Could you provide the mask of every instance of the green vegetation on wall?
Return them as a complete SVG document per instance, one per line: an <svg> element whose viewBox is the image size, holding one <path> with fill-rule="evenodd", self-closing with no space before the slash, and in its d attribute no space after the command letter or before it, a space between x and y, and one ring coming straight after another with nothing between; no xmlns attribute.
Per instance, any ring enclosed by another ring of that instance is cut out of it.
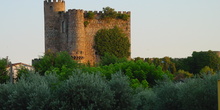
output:
<svg viewBox="0 0 220 110"><path fill-rule="evenodd" d="M101 14L101 19L111 19L109 18L118 19L125 20L125 21L129 20L130 16L129 14L123 13L119 13L115 11L115 9L109 7L105 7L105 9L104 7L102 11L104 12ZM88 20L94 19L95 17L95 13L91 11L88 12L84 14L84 18L86 18Z"/></svg>
<svg viewBox="0 0 220 110"><path fill-rule="evenodd" d="M123 13L117 13L114 9L109 7L105 7L104 9L103 7L103 12L104 12L101 17L104 19L113 18L125 20L125 21L129 19L130 15L128 14L123 14L125 13L121 14Z"/></svg>
<svg viewBox="0 0 220 110"><path fill-rule="evenodd" d="M93 12L88 11L90 12L86 13L84 17L88 19L94 19L95 15L95 13Z"/></svg>
<svg viewBox="0 0 220 110"><path fill-rule="evenodd" d="M98 55L102 56L105 54L103 53L108 53L114 55L119 58L123 58L124 57L128 58L130 55L130 43L128 38L122 31L122 30L117 27L112 28L114 29L102 29L100 30L96 33L94 41L95 41L95 45L94 47Z"/></svg>
<svg viewBox="0 0 220 110"><path fill-rule="evenodd" d="M84 27L87 27L89 23L89 21L84 21Z"/></svg>

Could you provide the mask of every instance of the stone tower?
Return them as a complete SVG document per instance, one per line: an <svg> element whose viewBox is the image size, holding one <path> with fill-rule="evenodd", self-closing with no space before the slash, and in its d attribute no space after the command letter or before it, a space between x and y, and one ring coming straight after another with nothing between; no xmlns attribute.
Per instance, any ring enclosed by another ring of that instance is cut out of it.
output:
<svg viewBox="0 0 220 110"><path fill-rule="evenodd" d="M62 51L62 49L59 44L62 42L60 41L62 33L60 28L61 28L59 23L61 23L61 21L60 16L61 12L65 12L65 1L61 0L55 1L57 0L50 1L52 0L45 0L44 3L44 12L45 30L45 51L49 51L49 50L53 52Z"/></svg>
<svg viewBox="0 0 220 110"><path fill-rule="evenodd" d="M129 39L130 41L130 18L127 20L117 19L117 18L105 20L101 18L103 12L78 10L79 9L71 9L67 11L65 11L65 1L63 0L46 0L44 1L45 31L45 52L49 51L54 52L66 51L71 55L73 59L81 63L89 63L92 65L99 61L99 55L96 54L96 50L93 48L95 44L94 43L94 37L98 30L103 29L110 29L115 27L116 26L122 29ZM90 12L94 13L94 17L93 19L89 19L85 17L85 15ZM130 12L116 12L119 14L125 14L130 15ZM85 22L90 23L86 25L85 26Z"/></svg>

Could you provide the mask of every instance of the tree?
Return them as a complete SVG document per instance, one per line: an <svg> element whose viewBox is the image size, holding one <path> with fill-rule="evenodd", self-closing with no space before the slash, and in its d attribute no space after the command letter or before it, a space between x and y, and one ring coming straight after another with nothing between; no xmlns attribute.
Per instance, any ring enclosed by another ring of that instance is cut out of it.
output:
<svg viewBox="0 0 220 110"><path fill-rule="evenodd" d="M40 61L39 61L34 64L33 65L35 69L36 72L39 72L39 74L43 75L47 72L48 73L55 73L60 76L65 79L68 75L70 73L78 66L77 62L72 59L70 55L66 52L62 52L54 53L49 52L47 53L43 56L41 57Z"/></svg>
<svg viewBox="0 0 220 110"><path fill-rule="evenodd" d="M184 78L189 78L193 76L193 74L192 74L187 71L182 70L178 70L175 74L175 76L174 80L179 81L186 79Z"/></svg>
<svg viewBox="0 0 220 110"><path fill-rule="evenodd" d="M102 18L116 18L117 17L117 13L116 12L113 8L108 7L104 7L106 8L103 8L103 12L105 13L102 14Z"/></svg>
<svg viewBox="0 0 220 110"><path fill-rule="evenodd" d="M130 50L129 52L130 47L130 43L128 38L122 31L122 30L117 27L112 28L114 29L102 29L97 32L95 36L95 44L94 48L96 49L98 55L103 56L104 56L104 53L108 53L114 55L118 58L122 58L124 57L128 58L130 55Z"/></svg>
<svg viewBox="0 0 220 110"><path fill-rule="evenodd" d="M145 58L145 61L151 64L153 64L157 66L161 66L163 71L166 71L164 72L168 71L173 74L176 72L176 68L175 64L170 57L165 57L163 58L150 58L152 59L148 58Z"/></svg>
<svg viewBox="0 0 220 110"><path fill-rule="evenodd" d="M208 66L206 66L200 70L200 74L215 74L214 70Z"/></svg>
<svg viewBox="0 0 220 110"><path fill-rule="evenodd" d="M210 51L206 52L193 52L192 56L193 62L192 61L190 65L192 68L190 69L190 73L191 72L195 74L198 74L202 68L206 67L204 66L208 66L210 67L215 71L217 71L219 69L220 59L217 54L217 53L213 51Z"/></svg>
<svg viewBox="0 0 220 110"><path fill-rule="evenodd" d="M118 58L114 55L112 55L109 53L104 53L104 57L103 55L101 58L100 64L103 65L108 65L118 63L126 62L128 60L124 57L125 58Z"/></svg>
<svg viewBox="0 0 220 110"><path fill-rule="evenodd" d="M6 71L7 65L7 59L2 58L1 60L0 58L0 83L5 83L9 78L9 76L7 74L7 69Z"/></svg>
<svg viewBox="0 0 220 110"><path fill-rule="evenodd" d="M205 67L206 66L207 66L213 69L213 71L219 71L220 63L220 59L217 53L213 51L209 50L209 51L202 52L204 51L198 52L193 52L191 57L183 58L184 59L173 60L176 65L177 70L182 70L189 71L191 73L195 74L199 74L201 69Z"/></svg>
<svg viewBox="0 0 220 110"><path fill-rule="evenodd" d="M22 76L27 77L27 76L31 71L23 66L21 66L19 70L18 68L17 75L17 79L20 79Z"/></svg>

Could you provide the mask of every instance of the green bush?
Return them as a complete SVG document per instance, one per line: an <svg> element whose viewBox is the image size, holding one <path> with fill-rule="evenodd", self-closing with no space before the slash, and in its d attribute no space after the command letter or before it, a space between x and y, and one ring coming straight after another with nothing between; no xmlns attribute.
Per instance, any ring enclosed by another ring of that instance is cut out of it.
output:
<svg viewBox="0 0 220 110"><path fill-rule="evenodd" d="M154 87L154 91L157 96L156 100L156 104L157 104L155 107L156 110L181 110L181 104L179 100L178 96L180 89L180 88L182 84L180 83L176 84L172 82L169 81L167 82L162 83L157 86Z"/></svg>
<svg viewBox="0 0 220 110"><path fill-rule="evenodd" d="M208 66L206 66L200 70L200 74L215 74L216 72L211 68Z"/></svg>
<svg viewBox="0 0 220 110"><path fill-rule="evenodd" d="M78 67L79 65L80 64L76 64L78 63L72 59L70 55L66 52L61 52L55 53L47 52L49 53L45 53L45 55L41 57L40 61L39 61L34 64L33 65L35 69L35 71L42 75L44 75L48 73L53 73L58 75L60 79L60 80L64 80L68 78L68 76L72 74L72 71Z"/></svg>
<svg viewBox="0 0 220 110"><path fill-rule="evenodd" d="M190 79L184 82L184 83L180 89L178 96L181 103L183 107L182 109L185 110L217 110L217 82L219 78L219 74L217 75L205 75L201 77L193 79Z"/></svg>
<svg viewBox="0 0 220 110"><path fill-rule="evenodd" d="M48 86L48 81L43 77L37 74L30 74L29 76L25 78L23 76L17 83L13 84L9 84L11 83L0 85L1 89L0 90L0 103L2 104L1 109L6 110L40 110L47 109L49 104L51 94L50 89Z"/></svg>
<svg viewBox="0 0 220 110"><path fill-rule="evenodd" d="M9 100L8 96L12 94L11 93L14 91L15 87L14 89L13 84L9 83L5 84L0 84L0 109L3 110L8 110L9 104L11 103L8 103L8 99Z"/></svg>
<svg viewBox="0 0 220 110"><path fill-rule="evenodd" d="M136 89L134 100L135 98L135 108L138 110L155 110L156 105L157 107L156 98L157 98L155 93L151 89L147 89L137 88L137 91Z"/></svg>
<svg viewBox="0 0 220 110"><path fill-rule="evenodd" d="M163 72L162 68L151 65L146 62L140 60L138 61L129 61L118 63L107 65L96 67L86 67L82 69L84 70L82 71L91 73L92 72L99 72L103 73L101 75L105 76L107 79L111 79L111 75L119 71L120 71L129 78L131 86L134 88L141 87L139 86L147 88L148 87L152 87L157 83L154 81L159 80L163 80L164 76L168 76L168 78L172 79L173 77L173 75L167 72Z"/></svg>
<svg viewBox="0 0 220 110"><path fill-rule="evenodd" d="M131 87L130 86L129 82L128 77L125 76L120 73L116 73L118 74L112 74L111 79L109 82L109 85L114 94L114 101L113 110L134 110L134 100L132 92L133 92Z"/></svg>
<svg viewBox="0 0 220 110"><path fill-rule="evenodd" d="M117 18L120 19L127 21L130 17L130 15L126 14L117 14Z"/></svg>
<svg viewBox="0 0 220 110"><path fill-rule="evenodd" d="M85 14L85 18L90 19L94 19L95 15L95 13L93 12L89 12Z"/></svg>
<svg viewBox="0 0 220 110"><path fill-rule="evenodd" d="M105 66L103 65L108 65L112 64L119 63L127 62L128 61L127 58L123 57L125 58L117 58L116 56L109 53L104 53L104 56L101 56L101 58L100 65Z"/></svg>
<svg viewBox="0 0 220 110"><path fill-rule="evenodd" d="M91 109L95 110L100 109L110 110L112 106L111 107L113 100L113 93L105 81L100 75L93 74L89 74L78 72L80 73L76 73L67 80L63 82L59 88L56 91L55 95L57 99L52 103L56 105L53 105L53 107L57 107L54 109L70 110L74 109L78 110L85 109Z"/></svg>

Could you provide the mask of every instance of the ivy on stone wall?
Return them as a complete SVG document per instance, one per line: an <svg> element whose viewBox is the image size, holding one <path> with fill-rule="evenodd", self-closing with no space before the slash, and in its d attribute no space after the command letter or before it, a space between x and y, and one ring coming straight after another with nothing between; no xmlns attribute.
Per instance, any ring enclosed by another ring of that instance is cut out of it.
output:
<svg viewBox="0 0 220 110"><path fill-rule="evenodd" d="M128 37L124 34L120 28L116 27L112 28L114 29L102 29L97 32L95 36L95 44L94 48L95 48L98 55L103 56L105 52L106 53L109 53L114 55L119 58L121 58L126 57L126 58L130 56L130 50L129 52L130 47L130 43Z"/></svg>
<svg viewBox="0 0 220 110"><path fill-rule="evenodd" d="M87 27L89 23L89 21L84 21L84 27Z"/></svg>
<svg viewBox="0 0 220 110"><path fill-rule="evenodd" d="M105 9L104 7L102 11L104 12L101 14L101 19L107 19L111 18L116 19L120 19L125 20L125 21L129 19L130 15L128 14L123 13L119 13L116 11L115 10L115 9L109 7L105 7ZM95 17L95 13L90 11L87 13L85 13L84 18L89 19L94 19Z"/></svg>

